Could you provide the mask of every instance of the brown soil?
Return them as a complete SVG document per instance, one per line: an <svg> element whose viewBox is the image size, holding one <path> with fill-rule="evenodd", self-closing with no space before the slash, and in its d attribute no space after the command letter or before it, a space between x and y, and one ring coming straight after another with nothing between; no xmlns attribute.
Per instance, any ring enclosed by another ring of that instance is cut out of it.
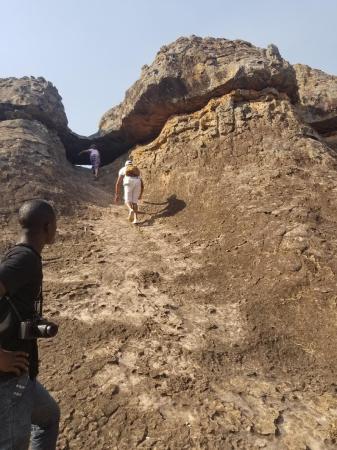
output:
<svg viewBox="0 0 337 450"><path fill-rule="evenodd" d="M264 310L259 309L256 293L251 298L232 294L237 288L234 278L230 285L224 273L224 247L220 254L214 242L196 237L177 224L180 217L187 219L179 205L174 210L156 204L148 196L142 206L143 224L137 227L127 222L124 206L89 206L71 218L60 220L58 242L44 253L45 291L45 315L61 325L56 339L41 341L41 364L40 377L62 406L62 422L58 449L198 449L334 449L337 435L336 388L332 370L327 363L318 362L309 349L275 328L275 320L281 320L283 304L277 311L273 302L269 306L270 327ZM236 251L243 243L229 244L229 251ZM13 239L13 234L6 234L7 243Z"/></svg>

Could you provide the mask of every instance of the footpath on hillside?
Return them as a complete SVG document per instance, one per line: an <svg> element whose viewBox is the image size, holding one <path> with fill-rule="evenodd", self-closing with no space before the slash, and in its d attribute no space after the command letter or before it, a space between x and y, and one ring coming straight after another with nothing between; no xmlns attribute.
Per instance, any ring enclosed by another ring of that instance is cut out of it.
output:
<svg viewBox="0 0 337 450"><path fill-rule="evenodd" d="M137 227L127 222L125 207L114 205L104 207L92 205L73 217L60 219L58 242L45 252L45 315L61 325L56 339L41 341L41 378L61 404L62 418L59 449L130 449L139 448L172 449L206 448L213 449L279 449L331 449L337 430L330 427L337 418L337 409L330 408L335 402L333 393L322 392L300 382L288 381L285 375L263 375L258 366L244 364L238 348L247 337L249 327L238 303L211 301L222 296L215 281L202 278L203 267L209 263L203 259L203 244L190 241L188 230L168 227L165 219L158 219L162 206L145 204L148 215L143 215L144 223Z"/></svg>

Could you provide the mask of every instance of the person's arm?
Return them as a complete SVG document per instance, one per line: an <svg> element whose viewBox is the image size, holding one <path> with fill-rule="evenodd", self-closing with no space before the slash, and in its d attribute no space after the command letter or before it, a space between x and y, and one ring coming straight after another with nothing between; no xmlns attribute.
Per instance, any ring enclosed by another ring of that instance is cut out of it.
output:
<svg viewBox="0 0 337 450"><path fill-rule="evenodd" d="M81 154L90 152L90 150L88 149L86 150L82 150L82 151L78 153L78 155L82 155Z"/></svg>
<svg viewBox="0 0 337 450"><path fill-rule="evenodd" d="M28 357L29 355L27 353L19 351L6 351L0 347L0 372L9 373L14 373L16 376L20 376L23 372L27 372L29 367ZM2 297L8 292L4 285L2 281L0 281L0 302Z"/></svg>
<svg viewBox="0 0 337 450"><path fill-rule="evenodd" d="M124 176L120 175L119 174L115 187L115 201L117 202L119 200L120 196L120 192L123 181Z"/></svg>
<svg viewBox="0 0 337 450"><path fill-rule="evenodd" d="M27 353L20 351L7 351L1 348L0 349L0 372L9 373L13 373L17 376L19 376L23 373L28 371L29 366L28 357L29 356Z"/></svg>
<svg viewBox="0 0 337 450"><path fill-rule="evenodd" d="M144 188L144 184L142 178L141 181L141 192L139 197L139 201L141 199L143 194Z"/></svg>

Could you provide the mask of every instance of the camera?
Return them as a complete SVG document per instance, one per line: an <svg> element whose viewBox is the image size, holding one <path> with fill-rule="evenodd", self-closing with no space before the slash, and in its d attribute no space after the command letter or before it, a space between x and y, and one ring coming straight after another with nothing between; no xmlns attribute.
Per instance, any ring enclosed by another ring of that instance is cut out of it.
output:
<svg viewBox="0 0 337 450"><path fill-rule="evenodd" d="M50 338L56 336L58 329L58 325L52 322L50 322L42 318L38 317L37 319L20 322L19 338L25 340L30 340L40 338Z"/></svg>

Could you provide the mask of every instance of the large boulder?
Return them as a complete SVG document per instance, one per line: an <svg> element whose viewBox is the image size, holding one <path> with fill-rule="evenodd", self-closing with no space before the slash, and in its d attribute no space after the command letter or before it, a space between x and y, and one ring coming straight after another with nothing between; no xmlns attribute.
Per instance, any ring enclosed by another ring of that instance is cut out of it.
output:
<svg viewBox="0 0 337 450"><path fill-rule="evenodd" d="M276 47L272 45L265 49L258 48L247 42L240 40L233 41L220 38L202 38L194 36L180 38L172 44L162 47L151 65L143 67L141 77L126 93L125 99L121 104L105 113L100 122L100 135L110 134L121 136L123 140L131 144L147 141L154 138L160 131L169 117L174 114L196 111L204 106L211 98L220 96L237 89L249 89L260 90L271 87L288 94L290 98L296 99L297 94L295 73L291 65L281 57Z"/></svg>
<svg viewBox="0 0 337 450"><path fill-rule="evenodd" d="M57 90L50 82L41 77L37 78L33 77L25 77L21 78L10 78L0 79L0 120L21 118L28 119L37 120L52 128L59 130L67 128L67 119L62 102L62 99Z"/></svg>

